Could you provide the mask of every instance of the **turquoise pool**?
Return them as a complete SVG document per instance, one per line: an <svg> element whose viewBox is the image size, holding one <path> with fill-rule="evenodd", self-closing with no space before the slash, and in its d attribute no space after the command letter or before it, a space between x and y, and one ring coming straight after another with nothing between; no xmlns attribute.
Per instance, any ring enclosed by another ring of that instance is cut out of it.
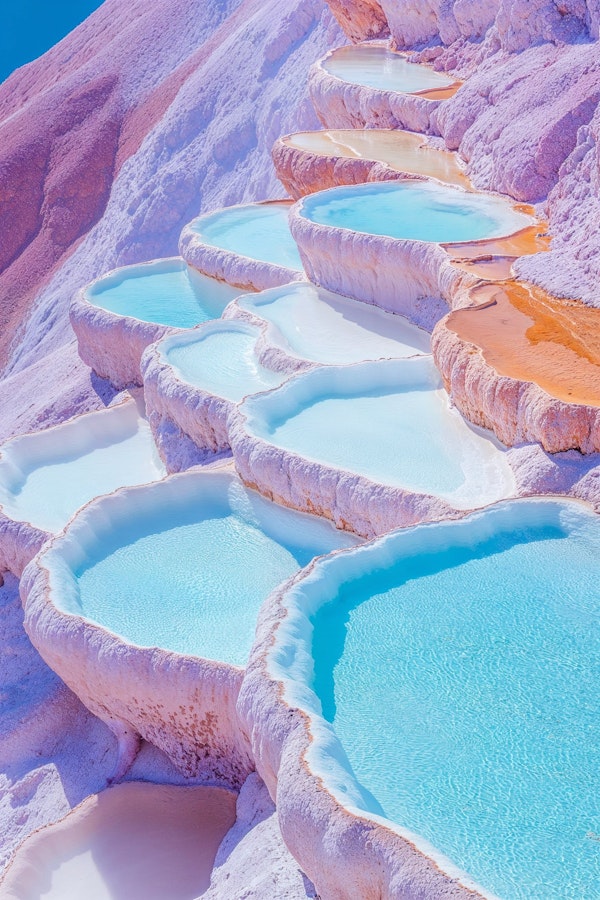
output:
<svg viewBox="0 0 600 900"><path fill-rule="evenodd" d="M86 299L94 305L119 315L132 317L148 322L179 328L189 328L208 320L220 317L227 304L241 293L239 289L195 271L178 257L121 268L93 283L86 291Z"/></svg>
<svg viewBox="0 0 600 900"><path fill-rule="evenodd" d="M288 222L288 215L291 203L284 201L268 203L255 203L225 208L213 213L199 217L190 224L191 229L198 235L203 243L223 249L248 258L288 268L297 272L303 272L303 266L296 243L291 234Z"/></svg>
<svg viewBox="0 0 600 900"><path fill-rule="evenodd" d="M75 612L138 645L161 648L244 666L252 644L259 607L272 590L317 555L355 544L356 538L338 531L326 521L279 507L247 489L232 475L196 472L163 481L158 491L150 488L128 496L124 503L108 499L96 515L89 509L88 522L95 522L92 533L84 528L85 551L71 567L70 586L56 591L57 601L69 612Z"/></svg>
<svg viewBox="0 0 600 900"><path fill-rule="evenodd" d="M387 236L397 239L444 243L465 242L506 236L532 224L530 217L518 211L506 200L497 196L469 192L442 183L408 180L402 181L337 187L310 195L302 199L300 215L318 224L369 234Z"/></svg>
<svg viewBox="0 0 600 900"><path fill-rule="evenodd" d="M600 520L585 507L560 501L519 501L497 507L461 522L411 529L352 553L356 560L349 578L341 557L330 567L319 596L325 604L313 615L314 688L363 789L373 797L370 809L425 839L486 888L506 900L593 899L600 884L600 602Z"/></svg>

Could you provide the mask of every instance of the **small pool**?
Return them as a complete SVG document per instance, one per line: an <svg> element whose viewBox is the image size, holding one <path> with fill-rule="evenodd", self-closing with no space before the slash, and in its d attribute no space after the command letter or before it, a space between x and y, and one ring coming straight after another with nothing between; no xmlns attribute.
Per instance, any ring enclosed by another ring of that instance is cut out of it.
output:
<svg viewBox="0 0 600 900"><path fill-rule="evenodd" d="M256 353L256 342L260 335L259 330L243 323L227 321L211 324L201 331L192 335L179 335L168 338L161 344L161 353L164 361L171 366L179 379L200 388L209 393L237 403L245 396L267 390L280 385L289 376L269 370L259 362Z"/></svg>
<svg viewBox="0 0 600 900"><path fill-rule="evenodd" d="M321 64L327 72L343 81L381 90L408 93L443 89L455 84L455 80L427 66L410 62L402 55L394 52L382 45L364 43L352 46L344 46L333 51Z"/></svg>
<svg viewBox="0 0 600 900"><path fill-rule="evenodd" d="M148 322L179 328L189 328L208 320L220 317L226 305L240 293L239 289L195 271L179 258L172 258L118 269L95 282L86 290L86 299L94 305L121 316L128 316Z"/></svg>
<svg viewBox="0 0 600 900"><path fill-rule="evenodd" d="M430 338L427 332L413 325L406 319L319 288L309 283L297 283L240 298L237 305L270 323L277 331L269 337L280 343L284 349L301 358L325 364L347 364L369 359L406 357L430 352Z"/></svg>
<svg viewBox="0 0 600 900"><path fill-rule="evenodd" d="M0 503L5 514L16 521L28 522L41 530L53 533L60 531L78 509L96 497L109 493L123 486L152 482L164 477L166 472L156 450L148 422L139 414L136 403L131 401L110 409L80 416L65 424L10 441L0 449Z"/></svg>
<svg viewBox="0 0 600 900"><path fill-rule="evenodd" d="M187 900L205 893L209 886L216 855L221 842L235 821L235 793L220 788L200 786L186 787L138 782L127 782L118 784L86 799L62 819L36 831L19 847L0 886L3 897L8 900L80 900L84 894L87 900L126 900L143 896L145 900Z"/></svg>
<svg viewBox="0 0 600 900"><path fill-rule="evenodd" d="M365 363L354 366L314 370L296 377L268 395L246 399L243 407L249 430L269 444L331 468L359 474L377 483L440 497L458 508L473 508L505 497L514 492L514 481L504 453L493 439L472 428L451 406L430 356L413 359Z"/></svg>
<svg viewBox="0 0 600 900"><path fill-rule="evenodd" d="M600 520L587 507L566 501L538 500L506 503L461 521L405 530L317 567L312 585L295 592L291 605L313 611L314 686L324 717L334 726L362 792L363 807L422 837L485 888L506 900L596 898L600 881L600 692L597 673L600 669ZM331 744L320 754L318 741L310 753L325 776ZM294 671L293 653L286 646L284 668ZM302 633L296 616L293 633Z"/></svg>
<svg viewBox="0 0 600 900"><path fill-rule="evenodd" d="M283 143L301 150L329 157L372 160L382 162L396 170L436 178L442 181L468 188L471 183L459 164L456 154L429 146L424 135L399 129L373 129L336 129L296 133L282 139Z"/></svg>
<svg viewBox="0 0 600 900"><path fill-rule="evenodd" d="M443 243L458 243L506 236L532 224L532 218L516 210L508 200L495 196L465 191L455 187L434 182L407 180L399 182L389 182L337 187L307 196L299 204L300 215L318 224L369 234L388 236L397 239Z"/></svg>
<svg viewBox="0 0 600 900"><path fill-rule="evenodd" d="M51 569L53 593L57 607L95 622L139 646L160 648L244 666L251 648L259 607L272 590L315 556L356 542L355 538L338 531L326 521L283 508L244 488L238 478L226 473L194 472L169 478L162 484L105 500L96 515L92 506L86 512L90 523L76 521L65 550L54 549L45 563Z"/></svg>
<svg viewBox="0 0 600 900"><path fill-rule="evenodd" d="M282 201L267 203L254 203L226 208L210 214L199 217L190 224L191 230L198 235L203 243L223 249L245 257L302 272L303 266L296 244L289 229L288 214L292 202Z"/></svg>

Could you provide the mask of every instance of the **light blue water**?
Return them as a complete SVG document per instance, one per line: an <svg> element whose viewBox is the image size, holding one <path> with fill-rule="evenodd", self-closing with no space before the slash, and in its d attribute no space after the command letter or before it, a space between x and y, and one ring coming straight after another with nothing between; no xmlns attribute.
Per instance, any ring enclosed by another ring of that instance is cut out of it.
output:
<svg viewBox="0 0 600 900"><path fill-rule="evenodd" d="M497 197L463 191L443 184L411 181L338 187L308 196L303 201L302 214L308 219L321 224L366 233L427 242L461 242L506 236L531 224L531 220L525 215L514 210L507 201Z"/></svg>
<svg viewBox="0 0 600 900"><path fill-rule="evenodd" d="M323 64L324 69L344 81L382 90L410 93L423 90L443 88L453 83L453 79L426 66L409 62L405 58L383 46L360 45L354 46L345 46L335 51Z"/></svg>
<svg viewBox="0 0 600 900"><path fill-rule="evenodd" d="M264 368L256 358L255 345L258 335L258 331L252 334L231 330L229 331L216 331L193 342L174 347L166 352L166 358L181 379L208 392L235 402L250 394L257 393L279 385L289 376Z"/></svg>
<svg viewBox="0 0 600 900"><path fill-rule="evenodd" d="M482 885L506 900L596 900L600 892L600 525L588 517L573 537L553 526L520 529L478 542L476 532L472 547L435 552L424 546L423 555L343 586L337 598L317 614L314 621L315 686L327 718L333 722L359 781L373 794L388 818L424 837Z"/></svg>
<svg viewBox="0 0 600 900"><path fill-rule="evenodd" d="M132 266L122 270L116 275L107 276L88 289L87 295L90 302L116 314L130 316L144 321L181 328L188 328L208 320L220 317L226 305L240 293L239 289L199 273L178 260L171 260L149 265Z"/></svg>
<svg viewBox="0 0 600 900"><path fill-rule="evenodd" d="M5 80L13 70L39 57L64 37L101 5L100 0L61 0L57 3L49 3L45 0L18 0L18 2L7 2L2 5L2 28L0 28L0 81Z"/></svg>
<svg viewBox="0 0 600 900"><path fill-rule="evenodd" d="M251 648L258 610L270 591L317 555L350 543L347 538L321 520L313 520L287 510L274 508L269 528L231 512L224 502L192 498L187 509L172 509L157 505L156 513L126 523L94 551L85 567L77 572L82 614L141 646L154 646L244 666ZM261 500L260 505L268 509L273 505ZM277 525L278 520L286 522L285 530Z"/></svg>
<svg viewBox="0 0 600 900"><path fill-rule="evenodd" d="M123 426L121 435L103 435L101 421L89 426L89 439L83 448L79 437L76 449L69 449L69 425L64 426L64 434L59 437L55 446L49 446L46 458L30 465L21 462L23 481L10 489L0 482L0 501L6 514L18 521L25 521L54 534L62 529L77 510L94 498L111 492L125 485L134 485L152 482L164 477L165 471L157 453L149 426L145 420L139 420L136 427Z"/></svg>
<svg viewBox="0 0 600 900"><path fill-rule="evenodd" d="M208 216L201 217L191 224L192 229L200 235L203 242L249 258L282 266L302 273L303 267L297 247L289 229L288 218L290 203L254 204L226 208Z"/></svg>
<svg viewBox="0 0 600 900"><path fill-rule="evenodd" d="M269 434L270 441L277 446L291 450L306 458L364 475L379 483L433 493L452 493L464 483L466 476L461 465L461 450L455 436L444 427L447 408L442 390L416 389L398 392L318 398L287 419L273 422Z"/></svg>

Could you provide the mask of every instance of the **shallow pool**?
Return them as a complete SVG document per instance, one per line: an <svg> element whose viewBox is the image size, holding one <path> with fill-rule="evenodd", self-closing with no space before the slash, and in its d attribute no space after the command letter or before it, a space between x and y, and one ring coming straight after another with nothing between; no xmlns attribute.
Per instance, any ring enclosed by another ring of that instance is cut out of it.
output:
<svg viewBox="0 0 600 900"><path fill-rule="evenodd" d="M285 144L323 156L380 161L399 171L433 177L442 181L469 188L470 182L459 163L457 154L436 149L429 145L424 135L404 130L371 128L373 129L342 129L296 133L282 139Z"/></svg>
<svg viewBox="0 0 600 900"><path fill-rule="evenodd" d="M324 717L332 722L358 781L373 797L369 808L424 838L478 882L506 900L597 897L600 880L600 691L598 681L600 666L600 522L586 507L555 501L525 501L507 504L458 523L413 529L365 552L349 580L341 564L332 565L322 597L327 603L314 616L315 692L320 696Z"/></svg>
<svg viewBox="0 0 600 900"><path fill-rule="evenodd" d="M324 290L308 283L298 283L240 298L238 306L271 323L276 329L275 339L287 350L301 358L327 364L347 364L369 359L405 357L430 352L430 339L428 334L400 316L390 314L376 308Z"/></svg>
<svg viewBox="0 0 600 900"><path fill-rule="evenodd" d="M344 81L381 90L408 93L445 88L455 83L453 79L427 66L410 62L403 56L390 50L385 45L360 44L355 46L346 46L339 48L323 61L322 66L329 73Z"/></svg>
<svg viewBox="0 0 600 900"><path fill-rule="evenodd" d="M109 493L125 485L135 485L155 481L167 474L155 448L149 425L138 413L135 403L131 402L111 409L81 416L63 425L10 441L1 448L0 469L0 503L5 514L16 521L25 521L45 531L59 532L76 511L95 497Z"/></svg>
<svg viewBox="0 0 600 900"><path fill-rule="evenodd" d="M221 209L217 212L202 216L190 223L191 229L200 236L201 242L253 259L288 268L294 271L303 272L303 266L297 247L289 229L288 216L291 203L286 201L269 203L255 203Z"/></svg>
<svg viewBox="0 0 600 900"><path fill-rule="evenodd" d="M508 201L496 196L469 192L441 183L408 180L404 181L336 187L306 197L301 201L300 214L315 223L369 234L384 235L394 238L430 242L453 243L487 239L509 235L532 224L532 218L517 211Z"/></svg>
<svg viewBox="0 0 600 900"><path fill-rule="evenodd" d="M367 363L355 366L315 370L296 377L271 394L245 401L244 410L250 415L248 428L269 443L303 457L336 469L357 473L378 483L441 497L459 508L473 508L509 495L514 491L514 482L503 452L492 439L470 427L451 407L430 357L416 359Z"/></svg>
<svg viewBox="0 0 600 900"><path fill-rule="evenodd" d="M73 567L77 590L56 590L57 603L65 604L65 611L78 613L141 646L153 646L244 666L252 644L259 606L274 588L319 554L356 543L356 539L334 529L328 522L282 508L245 489L235 476L211 473L190 473L162 483L159 490L146 489L119 506L117 514L110 513L118 504L106 505L91 541L86 538L85 551Z"/></svg>
<svg viewBox="0 0 600 900"><path fill-rule="evenodd" d="M119 315L128 316L149 322L180 328L188 328L214 318L220 317L226 305L240 293L239 289L195 271L179 258L174 258L121 268L100 279L86 290L86 299L92 304Z"/></svg>
<svg viewBox="0 0 600 900"><path fill-rule="evenodd" d="M260 334L258 330L242 323L229 322L225 323L219 322L213 327L199 333L192 340L188 335L168 339L163 345L163 357L166 363L172 366L178 378L207 392L235 402L250 394L261 392L281 384L287 376L267 369L258 360L256 354L256 342Z"/></svg>

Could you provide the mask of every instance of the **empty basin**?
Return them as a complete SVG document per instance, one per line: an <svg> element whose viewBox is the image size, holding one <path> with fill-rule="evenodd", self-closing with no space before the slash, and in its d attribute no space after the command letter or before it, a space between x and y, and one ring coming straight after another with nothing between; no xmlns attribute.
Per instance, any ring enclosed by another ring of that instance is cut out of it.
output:
<svg viewBox="0 0 600 900"><path fill-rule="evenodd" d="M313 362L336 365L353 363L368 359L395 358L430 353L430 335L401 316L396 316L306 283L297 283L257 294L242 296L234 307L269 323L268 340L292 355Z"/></svg>

